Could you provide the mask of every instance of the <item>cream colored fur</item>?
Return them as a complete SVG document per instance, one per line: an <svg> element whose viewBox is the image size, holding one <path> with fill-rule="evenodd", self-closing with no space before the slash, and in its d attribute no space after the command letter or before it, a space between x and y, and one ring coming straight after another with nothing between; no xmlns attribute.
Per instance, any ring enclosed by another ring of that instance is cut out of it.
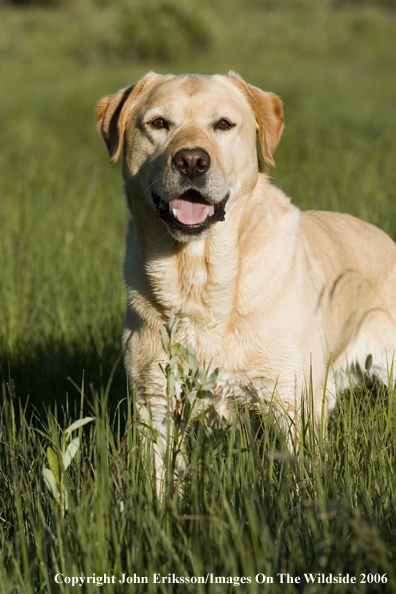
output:
<svg viewBox="0 0 396 594"><path fill-rule="evenodd" d="M150 402L157 424L165 426L165 380L158 363L165 361L159 331L172 311L181 319L175 339L183 344L195 346L201 366L205 362L221 370L210 399L222 416L227 416L237 399L248 400L251 408L274 408L282 419L296 419L308 387L313 393L314 414L319 418L323 402L325 415L334 403L336 387L345 388L349 369L357 382L364 377L367 357L373 355L372 371L386 383L396 344L396 245L380 229L345 214L310 211L301 213L258 167L255 136L258 132L262 155L270 166L284 124L281 100L245 83L239 76L159 75L150 72L135 85L103 99L97 105L98 127L109 148L112 163L118 158L124 142L123 172L127 199L132 216L128 226L125 265L127 308L123 336L124 361L139 402ZM172 156L180 149L200 147L210 154L211 165L200 191L209 202L218 203L229 193L224 221L213 222L197 239L174 235L165 221L156 218L152 192L169 202L187 187L172 165ZM227 130L219 130L214 125L223 118L235 125ZM169 129L155 129L152 123L158 117L169 123ZM327 388L324 380L329 372Z"/></svg>

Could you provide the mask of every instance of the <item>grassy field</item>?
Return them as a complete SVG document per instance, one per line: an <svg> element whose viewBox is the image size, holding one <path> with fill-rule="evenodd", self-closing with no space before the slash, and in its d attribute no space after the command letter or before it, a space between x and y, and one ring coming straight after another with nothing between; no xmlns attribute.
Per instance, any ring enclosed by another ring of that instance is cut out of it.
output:
<svg viewBox="0 0 396 594"><path fill-rule="evenodd" d="M145 71L223 73L232 68L256 86L276 92L284 101L286 128L275 156L274 180L300 207L344 211L376 224L396 240L396 12L367 2L363 8L344 2L339 10L320 0L217 0L189 3L204 16L202 27L207 27L207 45L187 48L171 47L166 62L157 54L145 59L126 36L127 4L83 0L55 8L16 8L0 2L0 357L3 401L0 423L0 593L96 592L98 584L56 584L54 576L116 576L118 581L103 588L110 592L229 592L236 587L245 592L396 592L396 402L394 390L351 391L343 396L328 428L328 457L320 456L312 442L297 460L289 454L265 421L260 435L254 438L246 414L224 427L198 425L191 435L183 499L174 498L170 483L162 503L156 500L149 452L143 448L120 357L120 337L125 304L122 270L127 213L123 197L119 164L109 167L105 148L95 129L94 104L99 98L138 79ZM307 573L356 577L357 583L329 584L307 583ZM209 583L154 583L152 574L208 577ZM78 451L66 470L64 462L67 445L78 437ZM96 419L66 436L64 429L85 415ZM119 584L122 575L148 577L149 584ZM45 483L43 466L52 468L57 479L51 490ZM294 583L280 584L279 573L292 575ZM215 583L215 577L232 578L233 583ZM238 577L251 577L251 583L236 583Z"/></svg>

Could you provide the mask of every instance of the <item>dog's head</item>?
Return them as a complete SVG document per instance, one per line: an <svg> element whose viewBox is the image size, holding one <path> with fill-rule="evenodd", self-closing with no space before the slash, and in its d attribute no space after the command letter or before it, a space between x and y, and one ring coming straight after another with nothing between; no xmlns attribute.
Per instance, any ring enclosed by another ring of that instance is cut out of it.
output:
<svg viewBox="0 0 396 594"><path fill-rule="evenodd" d="M183 75L161 75L149 73L136 83L100 100L96 105L97 127L108 148L111 164L118 160L124 142L124 176L127 195L132 210L143 208L149 216L163 219L173 237L180 241L204 237L208 232L212 224L221 224L231 203L240 196L249 193L257 182L258 168L255 137L258 132L262 156L268 165L274 166L273 155L283 129L283 116L282 103L276 95L265 92L244 82L236 73L230 72L227 76Z"/></svg>

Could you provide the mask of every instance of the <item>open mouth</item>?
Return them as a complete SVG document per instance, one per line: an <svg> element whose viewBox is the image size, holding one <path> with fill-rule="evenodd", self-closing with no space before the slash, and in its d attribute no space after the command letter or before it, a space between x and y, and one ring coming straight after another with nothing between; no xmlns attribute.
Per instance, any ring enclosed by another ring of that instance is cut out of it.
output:
<svg viewBox="0 0 396 594"><path fill-rule="evenodd" d="M156 207L156 216L166 220L169 224L171 228L180 230L188 234L197 234L204 230L209 228L212 222L225 220L225 206L229 196L228 194L220 203L216 204L208 202L197 190L191 189L169 202L162 200L158 195L153 192L152 196Z"/></svg>

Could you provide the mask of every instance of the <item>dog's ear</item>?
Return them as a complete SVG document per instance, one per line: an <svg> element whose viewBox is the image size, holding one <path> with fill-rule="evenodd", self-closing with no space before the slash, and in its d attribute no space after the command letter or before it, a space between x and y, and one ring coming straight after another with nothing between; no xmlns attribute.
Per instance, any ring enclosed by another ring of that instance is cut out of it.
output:
<svg viewBox="0 0 396 594"><path fill-rule="evenodd" d="M269 92L265 92L251 85L247 85L248 91L255 101L251 103L259 128L258 130L261 152L266 163L272 167L275 167L273 155L278 144L284 127L284 123L283 106L282 102L277 95Z"/></svg>
<svg viewBox="0 0 396 594"><path fill-rule="evenodd" d="M150 72L136 83L120 90L114 94L102 98L96 105L97 128L107 146L110 157L110 163L115 163L119 157L121 152L126 122L134 107L141 92L156 75Z"/></svg>
<svg viewBox="0 0 396 594"><path fill-rule="evenodd" d="M233 81L244 93L247 98L254 113L257 122L260 145L262 155L266 163L272 167L275 167L273 156L280 139L284 126L283 104L277 95L269 92L265 92L258 88L246 83L237 73L230 71L227 76L231 77Z"/></svg>

